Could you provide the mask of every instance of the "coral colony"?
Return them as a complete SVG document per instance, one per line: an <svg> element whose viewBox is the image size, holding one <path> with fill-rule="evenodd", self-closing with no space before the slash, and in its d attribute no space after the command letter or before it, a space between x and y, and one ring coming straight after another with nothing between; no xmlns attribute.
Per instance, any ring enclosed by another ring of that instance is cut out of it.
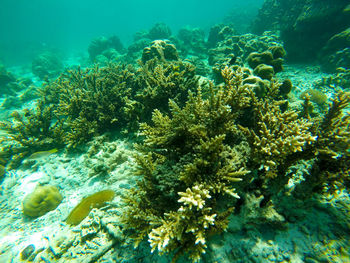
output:
<svg viewBox="0 0 350 263"><path fill-rule="evenodd" d="M317 81L313 87L298 91L291 77L282 74L289 57L298 50L307 51L297 45L308 45L292 38L299 32L286 30L296 21L300 24L299 30L304 30L300 15L288 14L289 19L283 19L283 14L273 18L286 26L281 28L281 36L265 29L274 24L264 20L265 15L281 7L278 12L283 13L282 1L266 0L253 27L257 34L238 34L228 25L215 25L210 31L207 42L201 29L183 28L176 37L165 24L157 24L148 31L139 33L129 47L125 49L117 37L102 37L92 40L88 50L92 66L68 69L63 72L61 61L51 53L40 54L33 62L33 73L45 82L35 93L35 107L12 111L9 120L0 121L0 126L7 136L1 141L0 164L0 176L5 177L9 172L56 154L84 154L84 164L90 169L84 177L109 182L108 186L89 195L83 195L76 207L67 203L64 186L46 184L37 186L22 202L23 214L30 218L42 218L65 203L71 212L61 219L67 229L85 229L87 222L93 221L87 230L89 234L71 243L67 240L54 243L53 248L38 251L32 246L25 247L21 253L22 260L43 258L65 263L71 255L78 258L68 247L83 246L84 242L101 234L108 240L105 251L96 254L96 259L121 242L154 254L167 255L172 262L187 260L198 262L210 252L209 245L212 239L230 229L242 230L249 226L267 225L284 231L290 223L299 220L294 214L308 204L318 202L316 196L336 195L349 189L350 160L349 69L338 59L340 52L347 55L349 47L341 47L345 38L349 39L349 29L331 32L323 48L313 44L314 51L321 55L322 67L335 74ZM5 69L1 69L0 84L15 98L18 91L29 89L31 83L18 80ZM113 186L116 182L108 178L119 165L130 160L128 185L118 192ZM132 142L125 150L115 141L115 137ZM332 88L332 95L328 97L324 91ZM7 98L2 106L14 103ZM314 254L310 262L316 262L319 258ZM342 251L342 255L347 258L348 252ZM309 1L312 7L318 1Z"/></svg>

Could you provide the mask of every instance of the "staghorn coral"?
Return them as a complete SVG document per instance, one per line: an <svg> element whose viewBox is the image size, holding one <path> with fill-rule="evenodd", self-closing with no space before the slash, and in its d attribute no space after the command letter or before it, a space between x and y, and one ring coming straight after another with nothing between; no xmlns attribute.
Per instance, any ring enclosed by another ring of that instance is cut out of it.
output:
<svg viewBox="0 0 350 263"><path fill-rule="evenodd" d="M141 65L137 72L136 82L137 90L135 97L136 104L134 108L136 111L135 118L142 122L147 121L151 119L152 111L157 108L163 112L169 112L168 104L168 100L172 99L181 106L183 106L189 91L196 91L199 84L198 82L199 78L195 74L195 67L189 63L180 61L166 62L156 59L152 59Z"/></svg>
<svg viewBox="0 0 350 263"><path fill-rule="evenodd" d="M19 165L22 160L34 152L56 148L62 148L65 144L64 140L65 134L63 126L64 122L58 118L54 112L54 106L45 106L44 101L39 100L35 109L25 109L22 115L19 111L14 111L12 114L13 122L0 122L0 127L8 133L6 141L3 138L1 142L3 146L1 155L8 163L8 168L11 169Z"/></svg>
<svg viewBox="0 0 350 263"><path fill-rule="evenodd" d="M234 124L234 120L237 115L231 111L231 107L227 103L232 99L222 86L216 90L212 89L205 100L200 89L195 96L191 92L185 106L181 108L173 101L169 101L170 115L162 114L158 109L153 112L153 125L141 124L141 134L145 137L144 144L138 147L142 154L134 156L138 166L135 173L141 177L135 188L130 189L124 200L126 205L122 214L121 219L126 229L132 231L130 236L134 241L136 246L148 236L152 250L158 249L159 253L170 253L175 252L174 261L184 252L195 262L199 260L206 247L206 241L210 235L220 232L226 228L228 222L227 218L233 210L234 201L239 197L232 185L241 181L241 177L249 173L245 168L245 153L238 150L244 142L237 143L233 138L238 138L237 130Z"/></svg>
<svg viewBox="0 0 350 263"><path fill-rule="evenodd" d="M304 147L316 141L316 136L313 136L309 130L312 125L313 124L306 119L298 119L298 115L296 111L288 110L283 113L279 107L283 101L267 101L256 101L255 109L256 119L256 125L255 129L250 129L246 127L240 126L241 129L248 139L252 148L253 155L252 157L254 161L263 165L266 171L269 171L270 176L274 176L275 170L278 166L284 162L288 157L294 153L303 151L303 147Z"/></svg>
<svg viewBox="0 0 350 263"><path fill-rule="evenodd" d="M46 84L50 87L46 87L44 93L48 94L58 95L58 100L56 108L57 114L65 118L69 129L66 136L68 146L75 146L87 141L96 135L115 128L126 128L127 123L132 120L128 113L133 106L132 98L134 77L133 68L126 66L111 64L109 66L101 68L97 66L93 68L89 68L83 71L80 69L69 71L52 83Z"/></svg>
<svg viewBox="0 0 350 263"><path fill-rule="evenodd" d="M320 154L324 154L336 159L342 157L344 154L349 156L350 144L350 114L344 114L343 110L349 105L350 101L350 92L338 92L332 102L332 103L322 121L318 130L317 150Z"/></svg>
<svg viewBox="0 0 350 263"><path fill-rule="evenodd" d="M310 197L314 193L329 192L333 195L337 191L344 188L349 188L350 184L349 170L350 164L350 134L349 130L350 122L350 118L349 114L343 111L349 107L350 99L349 93L345 92L338 92L334 97L326 113L322 116L310 117L310 108L309 95L304 100L303 111L300 113L314 123L310 130L317 140L311 146L307 155L303 158L312 160L313 164L310 170L310 175L305 178L305 181L296 188L295 195L299 197L306 198Z"/></svg>

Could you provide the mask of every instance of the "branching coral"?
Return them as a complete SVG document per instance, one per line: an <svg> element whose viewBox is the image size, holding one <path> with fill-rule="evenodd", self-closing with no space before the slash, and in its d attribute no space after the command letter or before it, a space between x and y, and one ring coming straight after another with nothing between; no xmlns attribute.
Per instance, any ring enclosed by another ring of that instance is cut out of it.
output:
<svg viewBox="0 0 350 263"><path fill-rule="evenodd" d="M168 100L172 99L181 106L183 106L186 100L189 91L195 92L198 86L198 78L195 74L195 68L192 64L180 61L167 62L161 61L155 58L148 61L144 64L142 64L137 73L137 92L135 96L135 101L137 101L137 115L140 121L144 122L151 119L152 111L157 108L163 112L169 112L168 104Z"/></svg>
<svg viewBox="0 0 350 263"><path fill-rule="evenodd" d="M109 66L101 68L97 67L83 71L80 69L70 71L63 75L56 81L50 84L50 87L45 87L46 93L59 94L56 110L59 115L66 118L66 122L70 128L66 137L69 145L74 146L88 140L93 136L116 127L124 128L131 119L128 113L130 105L132 108L132 88L134 77L133 68L110 64Z"/></svg>
<svg viewBox="0 0 350 263"><path fill-rule="evenodd" d="M155 59L142 64L138 70L132 67L112 64L101 68L97 67L84 70L79 69L69 71L53 82L45 84L41 91L45 103L54 103L57 114L65 119L69 129L66 136L67 144L73 147L89 140L94 136L110 130L131 131L137 131L139 121L143 122L151 119L153 109L157 108L168 113L168 100L172 97L180 106L184 104L188 91L196 90L198 83L198 79L195 75L195 68L190 64L179 61L175 62L161 62Z"/></svg>
<svg viewBox="0 0 350 263"><path fill-rule="evenodd" d="M344 114L343 110L350 104L350 92L341 92L336 94L336 97L332 100L332 104L329 108L328 112L324 117L318 131L317 149L320 154L325 154L333 158L338 158L344 155L350 155L349 151L350 149L350 114Z"/></svg>
<svg viewBox="0 0 350 263"><path fill-rule="evenodd" d="M317 137L312 135L309 130L312 125L313 124L305 119L298 119L298 115L297 112L290 110L282 112L279 106L284 102L282 101L279 102L266 100L257 102L255 107L257 124L255 129L250 129L240 126L241 129L248 138L250 142L253 152L253 159L258 163L262 164L267 171L276 169L278 165L282 163L287 157L294 153L303 151L303 147L315 142Z"/></svg>
<svg viewBox="0 0 350 263"><path fill-rule="evenodd" d="M2 156L7 159L9 168L14 168L20 163L23 158L37 151L45 150L62 147L64 146L64 135L63 122L58 118L54 112L53 106L47 106L41 101L39 101L36 108L32 110L29 109L25 109L23 115L17 111L12 112L13 122L0 122L0 127L8 132L8 138L11 140L1 141L4 145Z"/></svg>
<svg viewBox="0 0 350 263"><path fill-rule="evenodd" d="M332 192L350 186L350 157L350 115L343 112L350 105L350 93L345 92L341 92L336 94L327 112L323 118L319 118L319 125L314 128L314 132L318 137L314 147L315 156L317 157L315 164L312 169L313 177L308 177L305 184L309 188L303 187L300 192L309 193L310 191L315 192L327 191Z"/></svg>
<svg viewBox="0 0 350 263"><path fill-rule="evenodd" d="M199 89L196 95L190 93L189 98L185 106L181 108L172 100L169 104L171 115L166 115L155 109L153 116L153 125L141 124L141 130L146 139L140 149L144 154L135 157L138 164L137 174L141 176L137 188L132 188L124 200L126 204L122 217L122 221L127 229L134 229L133 239L136 245L147 236L153 250L158 249L160 253L169 253L175 251L174 262L181 254L186 253L194 262L199 260L201 254L205 252L207 237L212 234L220 232L227 227L227 217L232 212L234 201L239 197L232 185L241 181L241 177L248 173L245 167L245 156L236 149L240 144L235 144L233 138L238 138L237 131L234 124L234 120L237 115L232 113L231 108L226 102L230 100L229 95L222 87L217 90L211 89L206 100Z"/></svg>

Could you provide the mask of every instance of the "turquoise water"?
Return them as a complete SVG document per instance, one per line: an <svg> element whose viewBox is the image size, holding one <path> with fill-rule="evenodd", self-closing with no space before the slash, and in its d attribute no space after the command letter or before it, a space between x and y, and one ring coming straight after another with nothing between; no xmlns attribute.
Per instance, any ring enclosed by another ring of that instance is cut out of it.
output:
<svg viewBox="0 0 350 263"><path fill-rule="evenodd" d="M126 1L101 0L73 1L66 0L60 1L50 1L40 0L28 1L22 0L14 2L10 0L2 0L0 14L0 58L13 65L16 61L31 60L34 52L41 48L52 47L62 49L66 52L75 51L80 52L85 50L92 39L99 36L117 35L124 44L131 44L134 34L138 31L148 29L158 22L166 23L175 34L183 26L199 27L208 32L211 26L217 23L223 22L224 18L232 12L240 14L245 13L251 18L256 14L257 10L262 4L262 0L236 1L225 0L216 2L195 0L165 1L144 1L140 0ZM252 21L246 21L247 25Z"/></svg>

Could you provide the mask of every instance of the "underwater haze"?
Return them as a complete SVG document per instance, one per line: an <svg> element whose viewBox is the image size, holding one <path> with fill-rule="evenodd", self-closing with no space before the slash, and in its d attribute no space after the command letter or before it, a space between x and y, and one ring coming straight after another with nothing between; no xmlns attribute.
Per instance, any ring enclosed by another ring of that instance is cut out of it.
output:
<svg viewBox="0 0 350 263"><path fill-rule="evenodd" d="M134 34L138 31L150 28L154 23L164 22L175 32L184 26L199 27L208 30L213 24L222 22L223 18L232 11L240 13L250 12L252 18L262 4L262 0L249 0L245 1L233 0L212 1L208 0L171 0L167 1L155 0L146 1L140 0L121 1L105 0L81 0L71 1L67 0L55 1L36 0L30 1L22 0L16 1L2 0L0 11L0 60L12 65L22 61L29 61L40 48L44 49L48 47L62 49L67 52L86 49L90 41L97 36L105 36L116 35L126 44L130 43Z"/></svg>

